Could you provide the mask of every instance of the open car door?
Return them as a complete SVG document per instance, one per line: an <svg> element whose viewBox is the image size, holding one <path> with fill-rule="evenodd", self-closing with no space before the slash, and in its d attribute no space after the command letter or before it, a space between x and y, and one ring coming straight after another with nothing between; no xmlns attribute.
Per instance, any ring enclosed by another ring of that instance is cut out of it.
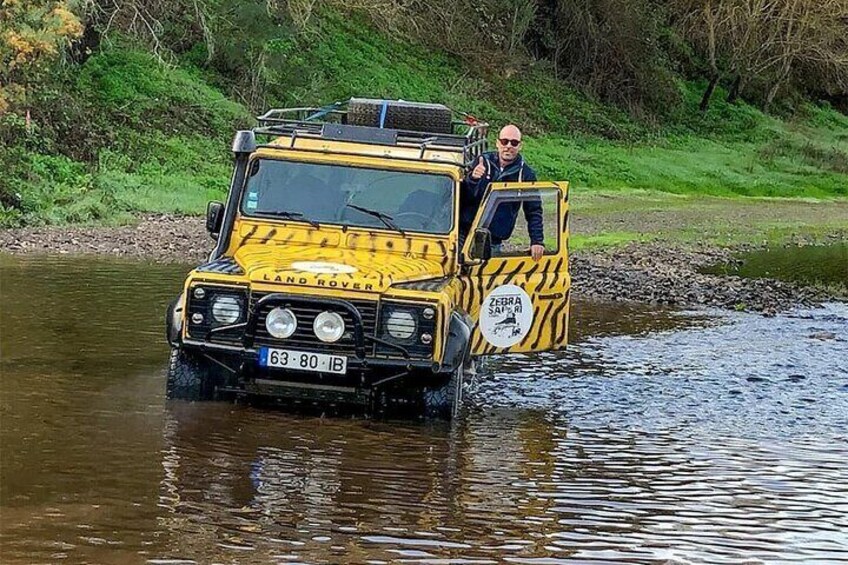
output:
<svg viewBox="0 0 848 565"><path fill-rule="evenodd" d="M515 182L511 183L492 183L487 191L463 248L462 306L476 323L471 338L473 355L543 351L564 348L567 342L570 295L567 248L568 234L568 184L564 182ZM538 262L532 259L530 250L531 234L527 224L532 221L537 226L540 212L542 222L544 254ZM492 229L493 225L502 226L504 217L516 217L514 230L508 239L500 243Z"/></svg>

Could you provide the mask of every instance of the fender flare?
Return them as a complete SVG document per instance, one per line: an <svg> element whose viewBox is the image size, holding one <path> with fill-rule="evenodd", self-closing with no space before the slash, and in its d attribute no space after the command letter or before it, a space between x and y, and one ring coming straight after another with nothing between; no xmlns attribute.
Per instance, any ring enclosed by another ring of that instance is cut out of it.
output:
<svg viewBox="0 0 848 565"><path fill-rule="evenodd" d="M457 311L451 313L449 325L443 349L442 360L439 368L439 372L452 372L462 367L469 353L470 347L470 339L472 331L472 326L467 318Z"/></svg>
<svg viewBox="0 0 848 565"><path fill-rule="evenodd" d="M166 339L172 347L180 347L181 343L181 333L183 321L183 309L184 307L183 294L181 294L170 302L166 310L165 320L166 326Z"/></svg>

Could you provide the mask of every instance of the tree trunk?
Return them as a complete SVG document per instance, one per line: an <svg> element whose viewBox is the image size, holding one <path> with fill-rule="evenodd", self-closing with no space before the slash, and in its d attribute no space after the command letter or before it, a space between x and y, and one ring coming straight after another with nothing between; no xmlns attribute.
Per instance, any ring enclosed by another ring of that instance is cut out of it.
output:
<svg viewBox="0 0 848 565"><path fill-rule="evenodd" d="M780 73L773 84L768 93L765 101L764 108L765 111L769 111L784 82L788 78L791 67L791 59L787 57L784 61Z"/></svg>
<svg viewBox="0 0 848 565"><path fill-rule="evenodd" d="M719 74L714 74L711 78L708 86L703 95L702 99L700 103L700 112L706 112L710 104L710 100L712 96L719 79Z"/></svg>
<svg viewBox="0 0 848 565"><path fill-rule="evenodd" d="M83 33L78 39L71 43L69 51L69 57L75 63L82 64L99 48L101 41L101 35L99 29L99 25L100 21L99 12L95 12L84 21Z"/></svg>
<svg viewBox="0 0 848 565"><path fill-rule="evenodd" d="M742 85L742 76L740 72L736 76L731 86L731 88L727 98L727 102L731 104L735 104L739 97L741 93Z"/></svg>

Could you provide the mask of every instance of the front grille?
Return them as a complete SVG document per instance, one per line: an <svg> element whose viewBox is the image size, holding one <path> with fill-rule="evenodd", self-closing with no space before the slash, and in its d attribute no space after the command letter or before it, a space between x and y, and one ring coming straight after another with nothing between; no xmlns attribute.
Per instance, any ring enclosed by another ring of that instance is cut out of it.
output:
<svg viewBox="0 0 848 565"><path fill-rule="evenodd" d="M290 304L281 303L265 304L258 313L254 344L258 346L266 346L282 348L301 349L347 355L355 355L354 322L353 317L344 309L318 302L308 303L298 301ZM277 339L269 334L265 325L265 320L270 310L278 306L286 306L294 312L298 322L296 331L287 339ZM323 311L337 312L345 321L345 332L342 338L334 343L326 343L321 341L314 335L313 324L315 317ZM348 300L360 313L363 323L363 333L367 336L374 336L377 324L377 302L365 300ZM252 307L267 293L252 293L250 298ZM372 355L374 346L372 342L365 340L365 355Z"/></svg>

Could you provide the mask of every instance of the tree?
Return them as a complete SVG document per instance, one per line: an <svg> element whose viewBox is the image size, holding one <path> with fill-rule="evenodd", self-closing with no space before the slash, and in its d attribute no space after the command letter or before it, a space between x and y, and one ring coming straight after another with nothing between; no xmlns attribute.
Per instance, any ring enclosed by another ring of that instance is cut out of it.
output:
<svg viewBox="0 0 848 565"><path fill-rule="evenodd" d="M531 51L553 62L556 76L578 86L588 93L627 108L633 113L663 113L677 101L677 91L670 79L666 57L661 46L662 26L666 19L665 8L658 2L651 0L540 0L536 11L537 17L527 37Z"/></svg>
<svg viewBox="0 0 848 565"><path fill-rule="evenodd" d="M686 37L705 55L709 68L709 82L700 102L700 111L706 111L717 84L724 75L734 77L730 96L733 100L740 94L750 80L766 73L774 64L773 49L777 29L774 25L778 6L775 0L680 0L675 3L679 17L679 26Z"/></svg>
<svg viewBox="0 0 848 565"><path fill-rule="evenodd" d="M716 85L723 76L733 77L729 100L734 101L750 83L759 84L764 107L769 108L782 89L790 85L810 91L820 91L835 94L848 90L848 0L674 0L673 5L679 27L707 59L710 81L701 101L701 110L706 111Z"/></svg>
<svg viewBox="0 0 848 565"><path fill-rule="evenodd" d="M774 25L776 29L773 58L775 62L769 88L765 98L765 108L769 107L785 85L790 84L811 90L848 92L848 0L821 0L814 2L803 0L775 0L778 5L778 13Z"/></svg>
<svg viewBox="0 0 848 565"><path fill-rule="evenodd" d="M50 64L70 42L82 35L83 27L76 15L71 12L68 2L61 0L5 0L0 7L0 73L0 114L25 104L30 87L48 70Z"/></svg>

